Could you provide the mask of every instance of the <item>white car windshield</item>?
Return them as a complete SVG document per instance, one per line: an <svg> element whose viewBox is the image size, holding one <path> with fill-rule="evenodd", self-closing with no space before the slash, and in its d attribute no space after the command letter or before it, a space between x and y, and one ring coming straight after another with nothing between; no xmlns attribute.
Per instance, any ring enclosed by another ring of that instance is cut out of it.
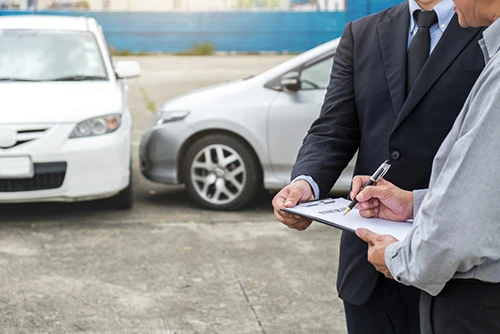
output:
<svg viewBox="0 0 500 334"><path fill-rule="evenodd" d="M0 81L73 81L108 80L107 72L103 62L103 58L94 35L90 32L43 30L0 30Z"/></svg>

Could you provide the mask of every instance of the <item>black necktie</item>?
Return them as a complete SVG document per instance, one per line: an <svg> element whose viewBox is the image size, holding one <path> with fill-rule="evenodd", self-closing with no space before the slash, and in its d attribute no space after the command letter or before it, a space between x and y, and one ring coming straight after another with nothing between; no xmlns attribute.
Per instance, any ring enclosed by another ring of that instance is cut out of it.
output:
<svg viewBox="0 0 500 334"><path fill-rule="evenodd" d="M408 50L407 67L407 94L411 91L416 80L429 57L431 40L429 28L439 21L435 11L423 11L419 10L414 12L415 21L418 26L418 30L413 39Z"/></svg>

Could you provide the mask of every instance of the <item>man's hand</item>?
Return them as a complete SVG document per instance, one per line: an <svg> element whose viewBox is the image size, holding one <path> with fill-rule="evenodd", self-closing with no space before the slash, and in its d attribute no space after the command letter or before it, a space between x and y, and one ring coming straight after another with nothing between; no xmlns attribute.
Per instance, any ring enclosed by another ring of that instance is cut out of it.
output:
<svg viewBox="0 0 500 334"><path fill-rule="evenodd" d="M274 214L279 221L292 229L302 231L308 228L311 224L312 220L308 219L281 211L282 208L291 208L302 202L313 200L315 199L311 187L307 181L303 180L299 180L282 189L275 197L272 202L274 209Z"/></svg>
<svg viewBox="0 0 500 334"><path fill-rule="evenodd" d="M372 186L367 187L360 192L362 188L369 180L371 176L356 176L353 180L351 198L357 197L358 203L356 207L362 217L369 218L377 217L394 221L405 221L413 218L413 192L402 190L391 183L383 179Z"/></svg>
<svg viewBox="0 0 500 334"><path fill-rule="evenodd" d="M385 275L388 278L393 279L392 275L386 265L385 258L385 251L388 245L398 242L397 239L389 235L380 235L370 231L366 229L357 229L356 232L357 236L369 244L368 255L368 260L376 269L378 271Z"/></svg>

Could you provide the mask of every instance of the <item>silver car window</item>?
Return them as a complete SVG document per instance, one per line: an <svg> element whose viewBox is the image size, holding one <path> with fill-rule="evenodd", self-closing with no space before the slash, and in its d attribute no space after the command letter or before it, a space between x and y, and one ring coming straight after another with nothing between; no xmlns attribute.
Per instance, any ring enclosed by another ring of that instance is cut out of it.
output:
<svg viewBox="0 0 500 334"><path fill-rule="evenodd" d="M330 57L302 70L300 78L301 82L301 90L322 89L326 89L328 85L330 80L330 76L333 64L333 57Z"/></svg>

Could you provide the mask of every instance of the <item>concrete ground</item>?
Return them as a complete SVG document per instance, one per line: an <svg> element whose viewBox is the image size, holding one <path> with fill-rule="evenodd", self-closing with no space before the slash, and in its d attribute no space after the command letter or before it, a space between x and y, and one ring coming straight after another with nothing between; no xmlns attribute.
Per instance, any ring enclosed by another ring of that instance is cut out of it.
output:
<svg viewBox="0 0 500 334"><path fill-rule="evenodd" d="M335 292L339 234L335 229L315 224L306 232L290 231L274 219L270 202L273 195L263 194L254 207L238 212L214 212L197 209L190 202L182 187L164 186L148 182L141 175L135 158L134 179L136 206L129 212L107 211L105 203L0 205L0 333L229 333L345 333L343 310ZM130 81L130 103L134 120L134 149L136 158L141 133L151 124L152 114L147 108L148 103L158 105L169 98L188 91L213 84L256 74L289 58L289 56L226 56L204 57L152 56L135 58L142 64L143 77Z"/></svg>

